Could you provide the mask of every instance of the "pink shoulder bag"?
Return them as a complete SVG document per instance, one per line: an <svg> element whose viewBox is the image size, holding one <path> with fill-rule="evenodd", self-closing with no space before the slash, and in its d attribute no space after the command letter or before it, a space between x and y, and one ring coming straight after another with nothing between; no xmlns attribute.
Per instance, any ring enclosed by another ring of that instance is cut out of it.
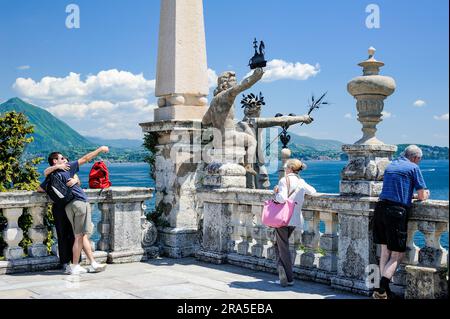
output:
<svg viewBox="0 0 450 319"><path fill-rule="evenodd" d="M289 177L286 177L286 179L288 190L288 198L285 203L279 203L272 199L265 202L264 205L262 215L262 223L267 226L277 228L288 226L290 220L294 211L296 203L294 200L290 199L291 195L295 192L295 189L289 193L290 188L290 184Z"/></svg>

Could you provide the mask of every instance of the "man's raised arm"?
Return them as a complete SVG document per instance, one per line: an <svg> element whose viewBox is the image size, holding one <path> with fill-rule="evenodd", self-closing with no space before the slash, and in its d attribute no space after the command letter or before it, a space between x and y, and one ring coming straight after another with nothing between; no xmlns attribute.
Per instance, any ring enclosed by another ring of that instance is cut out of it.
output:
<svg viewBox="0 0 450 319"><path fill-rule="evenodd" d="M230 93L236 96L242 92L250 88L251 87L263 77L264 72L262 68L256 68L252 75L246 78L239 84L230 89Z"/></svg>
<svg viewBox="0 0 450 319"><path fill-rule="evenodd" d="M78 160L78 165L80 166L90 161L96 157L101 153L105 153L109 152L109 148L106 146L101 146L96 150L85 155Z"/></svg>

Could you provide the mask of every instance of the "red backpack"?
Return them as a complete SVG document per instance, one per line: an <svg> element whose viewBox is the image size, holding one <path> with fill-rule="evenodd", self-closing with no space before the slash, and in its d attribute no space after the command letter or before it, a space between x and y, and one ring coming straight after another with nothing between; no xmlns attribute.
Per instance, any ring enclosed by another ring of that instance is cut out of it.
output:
<svg viewBox="0 0 450 319"><path fill-rule="evenodd" d="M95 189L102 189L110 187L112 185L109 179L109 172L107 167L103 161L97 161L99 162L95 162L89 173L89 187Z"/></svg>

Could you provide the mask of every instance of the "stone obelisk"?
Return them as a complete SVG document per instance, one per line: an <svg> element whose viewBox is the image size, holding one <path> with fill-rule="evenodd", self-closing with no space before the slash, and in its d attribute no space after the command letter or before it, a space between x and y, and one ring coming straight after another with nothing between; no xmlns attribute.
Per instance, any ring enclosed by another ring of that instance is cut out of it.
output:
<svg viewBox="0 0 450 319"><path fill-rule="evenodd" d="M194 255L197 248L201 216L199 212L195 185L202 179L198 169L201 164L201 121L207 109L208 82L204 24L203 19L203 0L161 0L161 6L156 85L155 94L158 98L158 107L154 113L154 121L139 124L154 146L152 170L155 181L155 213L160 214L159 233L159 242L166 256L176 258Z"/></svg>
<svg viewBox="0 0 450 319"><path fill-rule="evenodd" d="M208 84L205 36L202 0L161 0L159 40L156 85L155 95L159 98L154 120L168 120L201 119L206 111L207 107Z"/></svg>

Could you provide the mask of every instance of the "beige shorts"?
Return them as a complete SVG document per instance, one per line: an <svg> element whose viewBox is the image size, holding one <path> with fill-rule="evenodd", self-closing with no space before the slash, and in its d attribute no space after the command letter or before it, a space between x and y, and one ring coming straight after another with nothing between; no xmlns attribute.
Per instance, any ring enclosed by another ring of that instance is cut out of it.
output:
<svg viewBox="0 0 450 319"><path fill-rule="evenodd" d="M93 225L91 219L91 207L89 203L82 201L74 200L67 204L65 208L66 214L72 226L75 235L84 234L91 235L93 231Z"/></svg>

